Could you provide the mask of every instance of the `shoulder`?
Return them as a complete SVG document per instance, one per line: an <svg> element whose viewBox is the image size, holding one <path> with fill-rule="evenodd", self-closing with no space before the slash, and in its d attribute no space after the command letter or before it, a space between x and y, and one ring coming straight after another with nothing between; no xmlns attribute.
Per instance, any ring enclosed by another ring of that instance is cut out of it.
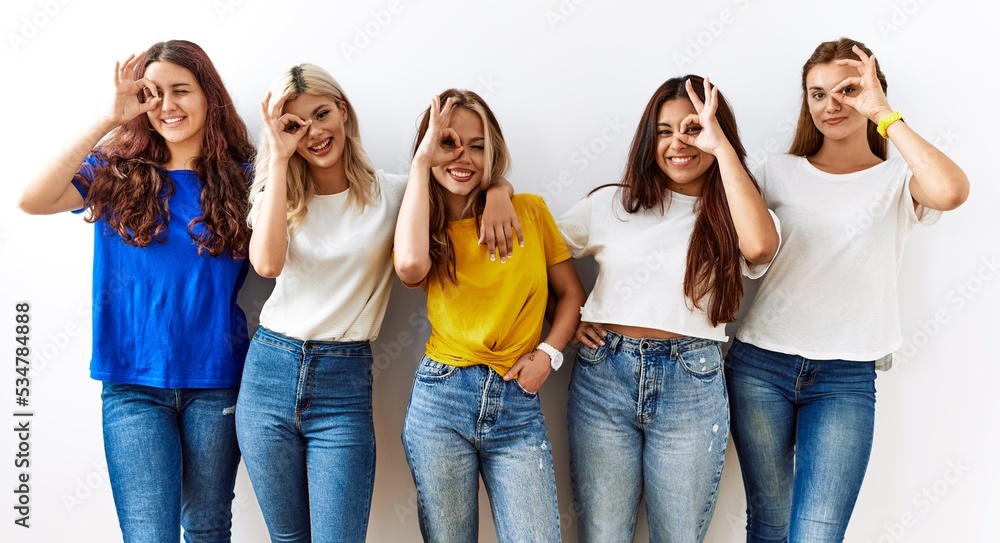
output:
<svg viewBox="0 0 1000 543"><path fill-rule="evenodd" d="M407 176L403 174L388 173L382 170L377 170L376 177L380 187L387 188L400 197L404 191L407 181Z"/></svg>

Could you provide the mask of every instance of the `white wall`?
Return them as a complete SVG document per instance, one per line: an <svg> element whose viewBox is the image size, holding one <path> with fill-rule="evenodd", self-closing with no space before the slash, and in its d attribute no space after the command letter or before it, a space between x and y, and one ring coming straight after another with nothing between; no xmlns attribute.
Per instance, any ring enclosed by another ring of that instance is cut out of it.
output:
<svg viewBox="0 0 1000 543"><path fill-rule="evenodd" d="M120 540L101 444L99 383L89 378L92 228L76 216L28 217L11 204L25 182L94 119L109 96L113 62L163 39L186 38L201 44L214 60L254 135L260 126L257 105L272 77L290 65L308 61L324 66L342 82L359 113L366 148L379 168L405 172L416 119L431 95L451 86L473 88L485 96L499 117L513 152L516 190L543 194L555 215L565 211L595 185L617 180L636 121L653 89L666 78L690 72L710 75L735 106L745 143L754 156L786 150L798 106L800 67L818 42L848 36L865 41L877 54L889 79L889 98L914 128L948 152L968 173L973 185L970 201L931 229L918 229L910 239L901 274L903 331L910 344L892 372L880 375L874 452L847 540L868 543L998 540L999 479L995 465L997 414L994 385L1000 376L988 339L996 334L1000 219L989 207L1000 198L995 176L998 68L995 34L998 8L929 0L809 2L746 0L702 2L609 2L574 0L464 2L363 0L320 4L253 0L91 3L68 0L15 0L2 3L1 153L8 172L0 186L0 257L5 269L0 306L3 342L12 347L14 302L30 301L34 371L31 375L31 529L14 527L16 435L2 431L0 483L3 541L35 542ZM375 392L378 463L369 542L419 541L414 488L398 441L411 380L426 334L420 292L407 291L397 284L379 343ZM576 540L569 488L565 416L568 369L552 376L541 394L554 448L565 539ZM743 541L744 501L738 463L731 450L708 542L731 543ZM244 470L237 484L235 542L267 542L265 527ZM14 426L14 369L8 346L0 385L3 427ZM254 324L271 284L251 278L240 300ZM494 541L487 503L482 500L482 541ZM580 271L593 280L593 263L583 263ZM636 540L647 539L643 524Z"/></svg>

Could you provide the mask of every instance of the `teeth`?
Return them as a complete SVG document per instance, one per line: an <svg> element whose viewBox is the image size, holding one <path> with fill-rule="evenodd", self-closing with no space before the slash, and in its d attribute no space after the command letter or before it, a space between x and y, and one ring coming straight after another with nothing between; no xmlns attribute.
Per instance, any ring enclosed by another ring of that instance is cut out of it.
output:
<svg viewBox="0 0 1000 543"><path fill-rule="evenodd" d="M332 142L332 138L330 138L326 140L321 144L313 147L310 147L311 150L316 151L320 151L328 147Z"/></svg>
<svg viewBox="0 0 1000 543"><path fill-rule="evenodd" d="M692 156L688 157L674 157L670 158L671 163L680 164L687 163L693 160L695 157Z"/></svg>
<svg viewBox="0 0 1000 543"><path fill-rule="evenodd" d="M180 117L176 118L164 119L163 122L168 124L172 124L180 121L183 120L183 117Z"/></svg>
<svg viewBox="0 0 1000 543"><path fill-rule="evenodd" d="M449 173L455 177L460 178L468 178L472 176L472 172L460 172L452 170L449 170Z"/></svg>

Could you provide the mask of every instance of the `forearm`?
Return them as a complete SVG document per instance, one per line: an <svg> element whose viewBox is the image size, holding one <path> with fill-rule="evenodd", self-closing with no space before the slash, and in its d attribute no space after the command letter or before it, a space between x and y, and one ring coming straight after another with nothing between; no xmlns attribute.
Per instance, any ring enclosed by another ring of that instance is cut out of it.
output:
<svg viewBox="0 0 1000 543"><path fill-rule="evenodd" d="M549 268L549 280L557 300L555 306L554 317L549 332L544 341L559 350L563 350L568 343L572 340L580 321L580 309L586 301L586 295L575 269L570 259Z"/></svg>
<svg viewBox="0 0 1000 543"><path fill-rule="evenodd" d="M83 197L71 183L84 161L104 136L118 125L104 119L94 125L70 147L49 163L42 172L27 185L21 195L18 205L20 209L29 214L50 214L78 209L83 206Z"/></svg>
<svg viewBox="0 0 1000 543"><path fill-rule="evenodd" d="M430 171L424 162L415 158L411 165L409 176L397 220L394 238L394 264L397 275L403 283L416 284L423 280L431 268L431 262L429 250L429 231L430 227L429 206L429 191L428 186Z"/></svg>
<svg viewBox="0 0 1000 543"><path fill-rule="evenodd" d="M741 251L745 259L750 263L757 264L770 262L778 249L779 237L773 221L761 196L732 147L727 147L716 155L722 177L727 200L735 229L739 238Z"/></svg>
<svg viewBox="0 0 1000 543"><path fill-rule="evenodd" d="M911 196L919 203L929 208L946 211L957 208L967 199L969 191L969 180L963 170L951 159L922 137L904 121L896 121L887 128L887 135L903 157L913 174L910 186Z"/></svg>
<svg viewBox="0 0 1000 543"><path fill-rule="evenodd" d="M254 223L250 242L249 257L256 272L263 277L273 278L278 276L282 271L286 258L288 243L287 200L287 163L282 161L271 161L268 167L269 175Z"/></svg>

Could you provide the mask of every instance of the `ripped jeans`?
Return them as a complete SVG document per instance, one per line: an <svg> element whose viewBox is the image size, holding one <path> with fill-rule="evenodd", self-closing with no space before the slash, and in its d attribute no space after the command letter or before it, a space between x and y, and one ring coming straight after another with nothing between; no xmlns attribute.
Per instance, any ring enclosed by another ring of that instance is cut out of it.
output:
<svg viewBox="0 0 1000 543"><path fill-rule="evenodd" d="M568 426L575 514L579 517L579 541L586 543L631 543L640 499L645 492L651 542L688 543L702 541L715 508L729 433L729 409L719 341L687 337L663 340L633 338L609 331L604 346L594 349L581 345L573 370L568 399Z"/></svg>
<svg viewBox="0 0 1000 543"><path fill-rule="evenodd" d="M551 449L538 395L526 392L516 380L506 381L494 370L484 365L458 367L440 363L424 357L416 372L402 435L406 455L417 489L418 516L424 541L465 543L479 540L478 495L480 474L483 479L490 502L499 542L536 543L557 543L561 541L559 517Z"/></svg>
<svg viewBox="0 0 1000 543"><path fill-rule="evenodd" d="M102 395L104 443L114 501L125 543L177 543L183 525L185 542L193 543L226 543L230 541L231 507L240 455L236 437L234 412L239 389L169 389L104 382Z"/></svg>

